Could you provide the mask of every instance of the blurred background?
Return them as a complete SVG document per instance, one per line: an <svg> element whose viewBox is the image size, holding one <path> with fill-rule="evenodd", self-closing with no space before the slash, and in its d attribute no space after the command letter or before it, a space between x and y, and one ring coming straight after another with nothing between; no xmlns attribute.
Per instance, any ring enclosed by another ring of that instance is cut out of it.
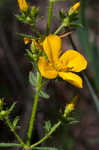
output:
<svg viewBox="0 0 99 150"><path fill-rule="evenodd" d="M81 122L73 125L66 124L57 131L48 141L40 146L52 146L56 147L60 150L98 150L99 148L99 101L95 96L99 97L99 41L98 43L99 37L99 0L88 0L83 3L79 16L79 22L86 26L84 29L78 29L77 32L73 32L72 37L76 45L80 52L84 54L88 61L87 75L90 82L93 88L91 92L87 85L88 84L84 81L84 89L78 89L66 83L62 82L57 82L51 81L47 83L46 89L50 96L50 98L46 100L44 99L40 99L39 104L35 126L35 129L33 137L33 142L38 140L44 136L44 129L43 125L45 120L51 120L52 124L56 122L58 118L58 113L60 109L63 110L66 103L68 103L71 97L75 95L79 95L79 100L76 107L75 113L72 115ZM18 6L16 0L0 0L0 97L5 97L4 107L9 108L14 101L17 102L15 110L12 114L11 119L13 119L16 115L20 116L19 126L21 130L18 131L21 137L26 141L26 133L28 125L28 122L32 107L33 91L32 87L28 81L29 72L33 70L32 66L29 62L25 55L25 49L27 48L24 44L23 39L18 36L17 33L33 34L33 29L28 26L21 23L16 19L15 15L19 12ZM41 22L37 24L40 32L43 33L45 32L47 18L48 0L28 0L28 2L40 8L40 15L44 16ZM70 0L66 2L57 2L54 6L54 11L51 32L55 31L59 25L59 20L58 18L59 14L59 10L62 8L66 10L76 2L74 1ZM17 142L9 128L7 128L4 122L0 120L0 142ZM63 41L63 49L68 49L72 48L69 39L66 37ZM97 94L96 95L92 94L93 90ZM12 149L10 148L0 148L1 149ZM11 148L15 150L19 148Z"/></svg>

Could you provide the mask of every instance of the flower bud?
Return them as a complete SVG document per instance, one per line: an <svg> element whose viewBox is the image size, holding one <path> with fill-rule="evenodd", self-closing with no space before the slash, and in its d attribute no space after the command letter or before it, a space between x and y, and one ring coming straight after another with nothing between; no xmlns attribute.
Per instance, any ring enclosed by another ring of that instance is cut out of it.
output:
<svg viewBox="0 0 99 150"><path fill-rule="evenodd" d="M78 11L80 7L80 2L78 2L75 4L69 9L68 14L70 16L76 13L78 13Z"/></svg>
<svg viewBox="0 0 99 150"><path fill-rule="evenodd" d="M72 6L72 8L74 11L78 11L80 7L80 2L78 2Z"/></svg>
<svg viewBox="0 0 99 150"><path fill-rule="evenodd" d="M71 112L74 110L76 101L78 100L78 96L75 96L72 100L72 102L65 107L64 116L65 117Z"/></svg>
<svg viewBox="0 0 99 150"><path fill-rule="evenodd" d="M3 101L0 97L0 112L2 110L3 106Z"/></svg>
<svg viewBox="0 0 99 150"><path fill-rule="evenodd" d="M18 3L20 10L26 12L28 8L28 4L27 4L26 0L17 0L18 2Z"/></svg>

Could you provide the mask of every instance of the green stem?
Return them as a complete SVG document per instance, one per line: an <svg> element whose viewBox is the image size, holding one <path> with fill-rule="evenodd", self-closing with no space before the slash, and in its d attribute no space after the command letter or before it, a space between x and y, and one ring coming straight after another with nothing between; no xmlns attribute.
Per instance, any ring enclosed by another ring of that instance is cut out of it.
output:
<svg viewBox="0 0 99 150"><path fill-rule="evenodd" d="M48 134L39 141L36 143L32 145L31 146L32 149L43 142L48 139L55 130L61 125L61 121L60 121L52 127Z"/></svg>
<svg viewBox="0 0 99 150"><path fill-rule="evenodd" d="M58 34L62 29L64 26L63 22L59 27L54 33L54 34Z"/></svg>
<svg viewBox="0 0 99 150"><path fill-rule="evenodd" d="M18 134L16 132L13 126L8 117L5 118L7 124L11 130L14 134L21 145L23 147L25 147L25 144Z"/></svg>
<svg viewBox="0 0 99 150"><path fill-rule="evenodd" d="M51 0L49 0L49 4L48 13L48 21L46 29L46 35L48 35L50 31L51 22L53 10L53 3L55 3Z"/></svg>
<svg viewBox="0 0 99 150"><path fill-rule="evenodd" d="M33 106L30 120L29 124L28 133L27 137L28 137L27 141L27 145L30 145L32 134L32 132L34 127L34 123L36 114L37 108L39 97L39 92L41 88L41 82L42 78L40 73L38 71L37 74L37 82L36 93L34 98L34 102Z"/></svg>

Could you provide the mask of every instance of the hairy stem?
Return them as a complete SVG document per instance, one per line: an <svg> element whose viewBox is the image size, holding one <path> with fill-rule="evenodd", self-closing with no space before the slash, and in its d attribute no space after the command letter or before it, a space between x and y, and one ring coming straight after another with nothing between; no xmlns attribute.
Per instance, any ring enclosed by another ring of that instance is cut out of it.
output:
<svg viewBox="0 0 99 150"><path fill-rule="evenodd" d="M59 27L54 33L54 34L58 34L62 29L64 26L63 22Z"/></svg>
<svg viewBox="0 0 99 150"><path fill-rule="evenodd" d="M21 145L21 146L25 147L25 144L18 134L16 132L13 126L8 117L5 118L7 124L17 139Z"/></svg>
<svg viewBox="0 0 99 150"><path fill-rule="evenodd" d="M45 141L50 137L53 132L55 132L56 129L61 125L61 121L60 121L54 125L51 129L48 134L39 141L36 143L32 145L31 144L31 148L33 148Z"/></svg>

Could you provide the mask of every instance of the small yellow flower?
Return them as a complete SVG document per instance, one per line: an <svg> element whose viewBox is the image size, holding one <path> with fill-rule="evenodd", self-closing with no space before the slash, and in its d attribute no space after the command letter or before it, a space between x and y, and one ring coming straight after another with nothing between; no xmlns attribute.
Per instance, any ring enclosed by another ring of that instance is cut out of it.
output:
<svg viewBox="0 0 99 150"><path fill-rule="evenodd" d="M75 72L79 72L83 70L87 67L87 62L85 58L78 52L74 50L68 50L61 55L62 51L61 46L62 48L62 42L59 36L50 34L48 37L46 37L43 43L44 52L45 52L48 58L48 60L47 60L42 56L39 58L38 65L39 70L42 76L49 79L53 79L59 76L64 80L65 80L75 86L80 88L84 87L82 85L82 78L75 74L73 73Z"/></svg>
<svg viewBox="0 0 99 150"><path fill-rule="evenodd" d="M18 2L18 3L20 10L26 12L28 8L28 4L27 4L26 0L17 0Z"/></svg>
<svg viewBox="0 0 99 150"><path fill-rule="evenodd" d="M73 11L78 11L80 7L80 2L78 2L72 6Z"/></svg>
<svg viewBox="0 0 99 150"><path fill-rule="evenodd" d="M40 50L41 48L42 50L42 42L40 41L37 42L35 39L31 38L26 38L25 36L24 41L24 42L26 45L30 43L31 41L35 44L36 48Z"/></svg>

